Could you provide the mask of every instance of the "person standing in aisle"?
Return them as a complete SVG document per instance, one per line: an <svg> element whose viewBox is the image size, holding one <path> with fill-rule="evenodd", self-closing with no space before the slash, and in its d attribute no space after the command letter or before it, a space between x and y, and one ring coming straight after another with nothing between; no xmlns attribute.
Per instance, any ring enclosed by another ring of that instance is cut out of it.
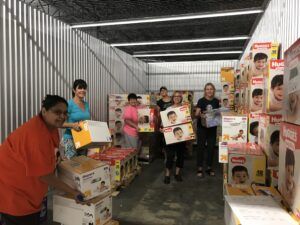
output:
<svg viewBox="0 0 300 225"><path fill-rule="evenodd" d="M206 112L210 110L219 108L220 104L219 100L215 96L215 90L216 92L215 86L211 83L206 83L204 90L204 97L198 100L195 115L198 119L197 124L197 144L198 148L197 155L197 168L198 166L197 176L203 178L203 172L204 152L206 148L207 152L206 164L207 168L205 172L210 176L215 176L215 173L213 169L213 160L215 148L217 131L217 127L212 127L208 128L204 127L201 123L201 117L204 117Z"/></svg>
<svg viewBox="0 0 300 225"><path fill-rule="evenodd" d="M47 95L43 101L40 114L32 118L10 134L0 147L0 211L2 222L6 225L39 225L40 213L42 202L48 190L48 185L70 194L74 197L77 202L83 199L83 195L70 187L57 178L54 174L58 155L59 137L58 128L61 128L67 117L67 101L62 97L55 95Z"/></svg>
<svg viewBox="0 0 300 225"><path fill-rule="evenodd" d="M68 101L68 117L67 121L63 124L63 127L67 129L66 130L63 137L63 144L65 151L65 157L69 159L77 155L78 153L76 150L73 139L71 131L72 128L76 131L80 131L81 129L79 125L79 122L84 120L88 120L91 118L89 104L84 100L86 95L87 89L87 84L84 80L80 79L74 81L72 91L72 96L73 98Z"/></svg>
<svg viewBox="0 0 300 225"><path fill-rule="evenodd" d="M160 128L162 127L161 124L160 112L165 110L172 105L171 97L168 95L168 91L166 87L164 86L163 85L160 89L160 94L161 98L158 102L157 100L157 109L158 121L157 119L158 127ZM161 132L157 132L157 146L160 152L159 153L159 154L163 153L166 160L166 154L165 149L166 145L164 137L162 133Z"/></svg>
<svg viewBox="0 0 300 225"><path fill-rule="evenodd" d="M138 145L138 139L139 141L138 134L138 118L137 99L137 95L134 93L130 93L128 96L128 104L124 109L123 117L124 121L124 125L123 129L125 141L125 146L137 149Z"/></svg>
<svg viewBox="0 0 300 225"><path fill-rule="evenodd" d="M181 169L183 168L184 160L184 155L186 147L186 142L178 142L180 143L171 144L166 146L166 165L164 183L169 185L170 181L170 174L172 169L175 156L176 154L176 164L175 179L178 183L183 181L181 173ZM172 108L179 107L182 105L182 96L179 92L175 91L172 97L172 105L168 108ZM162 128L161 131L163 131Z"/></svg>

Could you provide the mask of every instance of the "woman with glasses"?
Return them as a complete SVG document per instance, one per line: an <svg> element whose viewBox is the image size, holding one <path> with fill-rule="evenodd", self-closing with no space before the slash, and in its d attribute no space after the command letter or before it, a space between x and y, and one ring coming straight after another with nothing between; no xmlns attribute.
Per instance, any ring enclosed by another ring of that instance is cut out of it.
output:
<svg viewBox="0 0 300 225"><path fill-rule="evenodd" d="M169 185L170 181L170 177L171 171L173 167L173 163L176 154L176 162L175 179L178 183L183 181L181 174L181 169L183 168L184 160L184 154L186 147L186 142L178 142L180 143L171 144L166 146L166 165L164 183ZM172 105L168 108L173 108L180 107L182 104L182 97L180 93L181 92L175 91L171 99Z"/></svg>
<svg viewBox="0 0 300 225"><path fill-rule="evenodd" d="M81 129L79 125L79 122L84 120L88 120L91 118L89 105L85 100L85 98L87 90L87 84L84 80L80 79L74 81L72 90L72 94L73 98L68 101L68 118L66 122L65 122L63 126L66 130L63 137L63 144L65 151L64 156L69 159L79 154L76 150L71 132L71 128L72 129L76 131L80 131Z"/></svg>
<svg viewBox="0 0 300 225"><path fill-rule="evenodd" d="M56 166L59 141L59 137L58 128L61 128L67 117L67 101L62 97L55 95L47 95L43 101L41 110L39 114L29 120L10 134L0 147L0 208L1 220L6 225L38 225L40 218L41 204L48 190L48 185L70 194L78 202L82 200L83 196L81 193L71 188L60 180L53 174Z"/></svg>

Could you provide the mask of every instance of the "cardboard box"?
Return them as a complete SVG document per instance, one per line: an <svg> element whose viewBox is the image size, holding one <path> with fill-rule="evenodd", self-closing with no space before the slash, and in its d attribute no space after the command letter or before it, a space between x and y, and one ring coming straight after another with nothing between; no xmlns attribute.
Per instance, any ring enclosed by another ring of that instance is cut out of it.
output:
<svg viewBox="0 0 300 225"><path fill-rule="evenodd" d="M278 43L264 42L262 43L254 43L251 48L251 56L250 73L250 77L262 77L268 73L268 65L270 60L273 59L278 59L279 45Z"/></svg>
<svg viewBox="0 0 300 225"><path fill-rule="evenodd" d="M221 82L227 82L234 83L234 68L232 67L222 67L221 70Z"/></svg>
<svg viewBox="0 0 300 225"><path fill-rule="evenodd" d="M252 113L249 114L248 125L248 140L250 143L254 143L258 144L258 138L259 128L259 124L260 114Z"/></svg>
<svg viewBox="0 0 300 225"><path fill-rule="evenodd" d="M110 167L105 163L83 156L78 156L80 157L75 157L69 160L64 161L59 164L59 171L58 176L59 174L60 179L71 187L76 189L85 195L85 199L90 199L96 197L100 195L104 195L110 192L111 187L110 178Z"/></svg>
<svg viewBox="0 0 300 225"><path fill-rule="evenodd" d="M112 217L112 196L107 196L103 198L97 198L93 199L90 206L86 205L77 204L73 199L64 195L55 194L53 197L53 221L63 224L68 225L83 225L83 224L87 225L91 224L96 225L103 225L107 223Z"/></svg>
<svg viewBox="0 0 300 225"><path fill-rule="evenodd" d="M221 82L222 94L223 95L227 95L233 92L234 92L235 89L234 84L233 82Z"/></svg>
<svg viewBox="0 0 300 225"><path fill-rule="evenodd" d="M225 184L225 194L228 195L234 195L243 196L254 195L254 193L252 189L249 185L237 185L229 184Z"/></svg>
<svg viewBox="0 0 300 225"><path fill-rule="evenodd" d="M255 77L250 79L250 92L249 99L250 99L249 103L250 103L249 107L251 112L260 113L262 112L263 96L264 83L264 79L261 77Z"/></svg>
<svg viewBox="0 0 300 225"><path fill-rule="evenodd" d="M284 90L283 91L284 86L283 82L284 76L284 60L270 60L268 73L264 78L264 95L263 108L263 112L270 113L282 114Z"/></svg>
<svg viewBox="0 0 300 225"><path fill-rule="evenodd" d="M239 88L241 81L241 70L240 69L236 69L235 71L234 78L234 87L235 89Z"/></svg>
<svg viewBox="0 0 300 225"><path fill-rule="evenodd" d="M284 79L284 108L283 106L284 111L283 113L284 117L284 121L299 125L300 125L300 39L298 39L289 49L285 51L284 58L285 62Z"/></svg>
<svg viewBox="0 0 300 225"><path fill-rule="evenodd" d="M253 185L253 187L252 187L255 194L256 195L271 196L274 200L280 204L282 199L282 198L279 192L274 187L270 187L262 186Z"/></svg>
<svg viewBox="0 0 300 225"><path fill-rule="evenodd" d="M234 143L241 142L246 143L247 141L247 116L245 115L240 115L233 113L222 113L222 141L230 143Z"/></svg>
<svg viewBox="0 0 300 225"><path fill-rule="evenodd" d="M115 107L117 106L109 106L109 120L122 120L123 118L124 107L119 106Z"/></svg>
<svg viewBox="0 0 300 225"><path fill-rule="evenodd" d="M187 141L196 139L195 138L195 135L193 129L192 123L185 123L187 124L183 124L170 127L164 128L164 137L167 145L175 143Z"/></svg>
<svg viewBox="0 0 300 225"><path fill-rule="evenodd" d="M265 184L266 174L266 158L263 152L258 145L249 143L240 143L236 145L228 145L228 183L233 184L244 184L248 185L253 183L260 184Z"/></svg>
<svg viewBox="0 0 300 225"><path fill-rule="evenodd" d="M116 107L120 107L122 108L127 105L128 102L127 97L129 95L125 94L112 94L108 96L109 106Z"/></svg>
<svg viewBox="0 0 300 225"><path fill-rule="evenodd" d="M113 135L114 141L114 146L123 147L126 145L125 140L124 133L122 132L117 132Z"/></svg>
<svg viewBox="0 0 300 225"><path fill-rule="evenodd" d="M266 154L267 158L267 163L268 167L278 167L279 146L280 132L280 124L282 120L282 116L280 115L260 114L259 131L259 136L258 140L259 144L263 150Z"/></svg>
<svg viewBox="0 0 300 225"><path fill-rule="evenodd" d="M138 109L138 131L141 132L154 132L155 127L154 120L154 109L148 108L141 108L143 109Z"/></svg>
<svg viewBox="0 0 300 225"><path fill-rule="evenodd" d="M279 178L278 182L279 190L283 197L285 201L292 210L295 215L300 219L300 185L299 187L300 179L300 126L284 122L281 123L280 138L279 163Z"/></svg>
<svg viewBox="0 0 300 225"><path fill-rule="evenodd" d="M112 133L112 134L119 133L117 132L121 133L123 132L124 120L122 119L118 120L109 120L109 128Z"/></svg>
<svg viewBox="0 0 300 225"><path fill-rule="evenodd" d="M227 148L228 143L226 142L219 142L219 163L228 163L228 146Z"/></svg>
<svg viewBox="0 0 300 225"><path fill-rule="evenodd" d="M76 149L85 148L91 148L101 146L112 142L112 140L111 135L106 122L95 121L89 120L84 120L86 121L81 121L79 124L81 128L81 131L76 131L72 129L71 130L75 145Z"/></svg>
<svg viewBox="0 0 300 225"><path fill-rule="evenodd" d="M221 95L221 103L222 107L230 109L231 108L233 108L234 104L234 93L231 93L227 95Z"/></svg>
<svg viewBox="0 0 300 225"><path fill-rule="evenodd" d="M140 105L149 106L150 104L150 95L146 94L137 94L138 99L136 100L138 100L138 104Z"/></svg>
<svg viewBox="0 0 300 225"><path fill-rule="evenodd" d="M163 126L164 127L168 127L181 124L187 123L192 121L191 118L191 114L188 105L184 105L182 106L173 108L169 108L161 112L160 113Z"/></svg>

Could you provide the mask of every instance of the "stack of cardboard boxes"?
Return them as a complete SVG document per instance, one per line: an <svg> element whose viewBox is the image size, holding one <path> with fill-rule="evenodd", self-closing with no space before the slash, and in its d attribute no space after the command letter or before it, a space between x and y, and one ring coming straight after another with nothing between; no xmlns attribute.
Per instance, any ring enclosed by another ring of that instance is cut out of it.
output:
<svg viewBox="0 0 300 225"><path fill-rule="evenodd" d="M91 204L89 205L82 205L75 202L74 198L65 194L58 193L53 196L53 221L63 224L70 225L79 224L77 225L88 224L92 224L103 225L112 219L112 199L111 195L110 168L108 164L83 156L78 157L75 157L70 160L64 161L60 164L58 174L61 180L73 188L81 192L84 196L84 200L90 200Z"/></svg>
<svg viewBox="0 0 300 225"><path fill-rule="evenodd" d="M234 68L230 67L224 67L222 68L221 69L221 84L222 88L221 99L222 108L223 107L230 109L233 109L234 107L234 89L235 91L234 85L234 81L235 73Z"/></svg>
<svg viewBox="0 0 300 225"><path fill-rule="evenodd" d="M109 126L111 133L113 137L114 145L117 146L124 147L124 140L123 129L124 123L123 116L124 108L128 103L127 98L128 94L111 94L108 98L108 105L109 113L108 111L109 119ZM140 108L139 117L139 132L154 132L154 109L150 109L150 95L141 94L137 94L138 98L138 107Z"/></svg>
<svg viewBox="0 0 300 225"><path fill-rule="evenodd" d="M300 39L298 39L290 48L285 51L284 56L285 63L284 78L283 121L280 128L279 166L279 174L278 187L286 203L291 209L298 219L300 216L300 185L299 187L300 179Z"/></svg>

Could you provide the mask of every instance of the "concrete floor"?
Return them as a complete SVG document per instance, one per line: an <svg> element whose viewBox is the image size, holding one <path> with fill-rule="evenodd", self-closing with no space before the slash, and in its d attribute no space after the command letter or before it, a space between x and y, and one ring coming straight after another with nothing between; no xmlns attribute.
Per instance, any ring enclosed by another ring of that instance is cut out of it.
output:
<svg viewBox="0 0 300 225"><path fill-rule="evenodd" d="M163 183L164 174L163 173L164 165L163 160L158 159L149 165L143 166L142 174L134 180L132 184L124 190L116 197L113 200L113 217L120 221L120 225L224 225L223 216L224 204L222 190L222 175L221 170L218 165L216 177L205 177L201 179L196 177L195 166L195 159L190 159L185 161L185 167L183 173L184 182L178 184L172 176L171 184L167 185ZM51 211L50 209L48 224L56 224L51 221Z"/></svg>

